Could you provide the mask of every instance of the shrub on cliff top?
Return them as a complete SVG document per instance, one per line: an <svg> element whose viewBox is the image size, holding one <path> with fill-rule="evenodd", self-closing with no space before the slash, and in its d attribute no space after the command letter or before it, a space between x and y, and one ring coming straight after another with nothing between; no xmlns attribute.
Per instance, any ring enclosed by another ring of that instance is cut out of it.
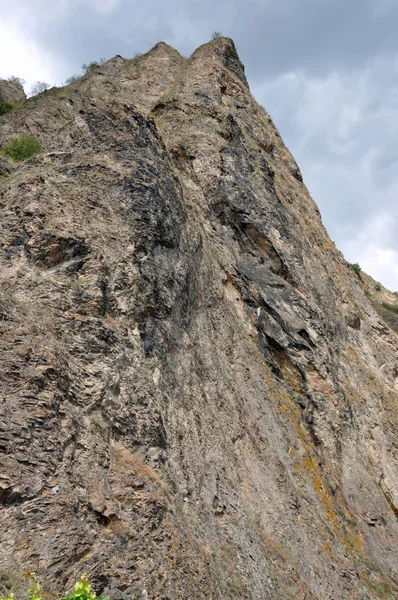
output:
<svg viewBox="0 0 398 600"><path fill-rule="evenodd" d="M106 62L106 58L102 58L98 60L100 61L95 61L95 60L88 63L83 63L81 67L84 74L85 74L91 71L96 67Z"/></svg>
<svg viewBox="0 0 398 600"><path fill-rule="evenodd" d="M359 264L357 263L352 263L354 264L350 264L350 266L351 270L355 272L357 274L359 274L361 271L362 270Z"/></svg>
<svg viewBox="0 0 398 600"><path fill-rule="evenodd" d="M70 85L81 79L82 76L90 72L96 67L106 62L106 58L102 58L97 61L95 60L88 63L83 63L81 67L82 71L82 75L77 75L75 74L66 79L65 84L66 85Z"/></svg>
<svg viewBox="0 0 398 600"><path fill-rule="evenodd" d="M6 79L9 81L14 83L18 83L23 87L26 82L25 81L23 78L15 76L10 76Z"/></svg>
<svg viewBox="0 0 398 600"><path fill-rule="evenodd" d="M73 75L66 79L65 84L65 85L69 85L74 83L80 79L81 79L82 76L80 75Z"/></svg>
<svg viewBox="0 0 398 600"><path fill-rule="evenodd" d="M42 149L40 142L34 138L30 136L22 135L13 139L6 145L2 149L2 153L8 156L17 161L23 161L38 154Z"/></svg>
<svg viewBox="0 0 398 600"><path fill-rule="evenodd" d="M49 89L50 85L48 83L41 81L36 81L31 87L30 93L32 97L33 96L40 94Z"/></svg>

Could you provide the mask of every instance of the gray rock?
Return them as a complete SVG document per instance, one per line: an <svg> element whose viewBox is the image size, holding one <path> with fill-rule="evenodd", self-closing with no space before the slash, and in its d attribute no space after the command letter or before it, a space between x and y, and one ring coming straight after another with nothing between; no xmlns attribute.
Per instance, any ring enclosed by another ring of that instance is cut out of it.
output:
<svg viewBox="0 0 398 600"><path fill-rule="evenodd" d="M373 309L360 281L330 240L295 163L266 111L253 100L232 40L219 38L199 48L188 60L162 42L137 60L114 58L66 88L54 89L0 119L0 146L21 133L37 136L45 150L38 158L15 167L1 182L1 284L0 289L2 392L0 407L0 567L12 559L21 571L33 570L64 593L85 570L96 589L138 598L355 600L398 597L397 335Z"/></svg>
<svg viewBox="0 0 398 600"><path fill-rule="evenodd" d="M12 81L0 79L0 115L2 107L12 106L16 106L20 104L26 100L26 96L23 87L20 82L16 80L12 80Z"/></svg>

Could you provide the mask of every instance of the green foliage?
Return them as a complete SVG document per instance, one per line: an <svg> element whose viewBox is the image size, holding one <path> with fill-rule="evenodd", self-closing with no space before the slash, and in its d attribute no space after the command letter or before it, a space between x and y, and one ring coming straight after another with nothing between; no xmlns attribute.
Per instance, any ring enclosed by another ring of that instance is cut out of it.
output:
<svg viewBox="0 0 398 600"><path fill-rule="evenodd" d="M362 270L359 264L358 263L354 263L349 265L352 271L353 271L357 274L360 274L361 270Z"/></svg>
<svg viewBox="0 0 398 600"><path fill-rule="evenodd" d="M214 40L219 38L222 37L222 33L219 31L214 31L212 35L212 38L210 39Z"/></svg>
<svg viewBox="0 0 398 600"><path fill-rule="evenodd" d="M398 314L398 307L397 305L393 305L383 302L382 304L383 308L384 308L390 311Z"/></svg>
<svg viewBox="0 0 398 600"><path fill-rule="evenodd" d="M39 94L47 90L51 86L47 83L42 81L37 81L31 86L31 90L30 92L32 96L38 95Z"/></svg>
<svg viewBox="0 0 398 600"><path fill-rule="evenodd" d="M11 82L18 83L23 86L26 83L24 79L16 76L11 76L6 79Z"/></svg>
<svg viewBox="0 0 398 600"><path fill-rule="evenodd" d="M81 67L83 74L81 75L77 75L75 74L71 76L65 81L65 85L70 85L74 83L79 80L82 76L90 72L96 67L106 62L106 58L102 58L98 61L92 61L88 63L83 63Z"/></svg>
<svg viewBox="0 0 398 600"><path fill-rule="evenodd" d="M0 104L0 116L6 114L11 111L15 108L15 105L9 102L6 101Z"/></svg>
<svg viewBox="0 0 398 600"><path fill-rule="evenodd" d="M41 586L39 582L35 573L31 573L30 576L30 586L28 590L27 589L26 597L30 600L41 600L41 596L40 589L41 591Z"/></svg>
<svg viewBox="0 0 398 600"><path fill-rule="evenodd" d="M96 600L97 597L95 592L93 591L91 586L85 574L83 574L78 582L76 582L73 591L60 600ZM104 598L101 595L100 598Z"/></svg>
<svg viewBox="0 0 398 600"><path fill-rule="evenodd" d="M34 138L30 136L22 135L18 137L13 139L6 145L2 149L3 154L8 156L17 161L23 161L41 152L42 148L40 142Z"/></svg>
<svg viewBox="0 0 398 600"><path fill-rule="evenodd" d="M73 75L66 79L65 84L68 85L72 84L79 80L81 77L81 75Z"/></svg>
<svg viewBox="0 0 398 600"><path fill-rule="evenodd" d="M106 62L106 58L102 58L98 61L92 61L87 64L88 63L83 63L81 67L84 74L85 74L91 71L96 67Z"/></svg>
<svg viewBox="0 0 398 600"><path fill-rule="evenodd" d="M104 595L97 596L87 578L86 574L83 574L80 579L75 584L72 592L71 592L59 600L108 600ZM27 600L43 600L41 589L41 585L39 582L35 573L30 573L30 586L26 593ZM14 593L10 590L7 596L0 598L0 600L14 600Z"/></svg>
<svg viewBox="0 0 398 600"><path fill-rule="evenodd" d="M381 291L381 287L380 284L376 284L374 287L375 291L379 292Z"/></svg>

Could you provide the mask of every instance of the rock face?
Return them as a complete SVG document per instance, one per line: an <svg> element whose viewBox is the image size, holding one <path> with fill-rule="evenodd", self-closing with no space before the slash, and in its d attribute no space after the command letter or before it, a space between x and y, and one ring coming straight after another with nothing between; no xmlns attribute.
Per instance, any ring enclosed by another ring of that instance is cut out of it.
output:
<svg viewBox="0 0 398 600"><path fill-rule="evenodd" d="M368 600L398 598L398 387L397 336L373 309L360 281L328 237L299 170L266 111L253 100L232 40L221 38L199 48L188 60L162 42L142 57L129 61L116 57L66 88L50 90L0 119L0 145L22 132L40 138L44 153L25 162L1 167L1 318L2 386L0 430L0 562L4 573L34 570L61 592L85 570L97 589L115 598Z"/></svg>
<svg viewBox="0 0 398 600"><path fill-rule="evenodd" d="M25 100L26 96L22 85L19 81L15 80L10 81L8 80L0 80L0 112L2 107L12 106L17 105Z"/></svg>

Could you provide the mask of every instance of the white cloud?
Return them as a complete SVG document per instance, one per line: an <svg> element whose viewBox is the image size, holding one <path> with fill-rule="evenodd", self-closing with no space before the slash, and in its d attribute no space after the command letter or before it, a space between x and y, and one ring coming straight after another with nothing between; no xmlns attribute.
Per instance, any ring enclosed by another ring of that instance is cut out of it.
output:
<svg viewBox="0 0 398 600"><path fill-rule="evenodd" d="M343 244L346 257L350 262L358 262L365 271L376 279L381 281L387 287L394 291L398 291L398 251L388 246L388 239L394 236L398 223L396 219L388 214L380 214L374 219L368 221L359 233L351 240L347 239Z"/></svg>
<svg viewBox="0 0 398 600"><path fill-rule="evenodd" d="M36 44L28 39L17 31L4 26L0 22L0 57L7 57L7 60L2 59L0 66L0 78L6 78L9 76L16 76L21 77L26 80L26 88L28 89L33 82L37 80L45 81L51 83L55 81L56 71L55 66L45 59Z"/></svg>
<svg viewBox="0 0 398 600"><path fill-rule="evenodd" d="M94 10L104 15L108 15L112 13L120 4L120 0L87 0L79 0L83 4L88 3Z"/></svg>
<svg viewBox="0 0 398 600"><path fill-rule="evenodd" d="M398 84L393 76L385 77L397 68L397 56L377 57L360 71L327 73L324 77L311 77L303 71L286 73L254 89L254 94L270 112L301 168L305 182L320 208L326 226L333 240L351 262L357 262L374 277L398 291L398 238L397 234L398 220L398 151L395 146L398 130Z"/></svg>
<svg viewBox="0 0 398 600"><path fill-rule="evenodd" d="M377 0L377 2L373 2L370 6L371 12L371 16L374 18L380 18L391 13L397 9L396 0Z"/></svg>

